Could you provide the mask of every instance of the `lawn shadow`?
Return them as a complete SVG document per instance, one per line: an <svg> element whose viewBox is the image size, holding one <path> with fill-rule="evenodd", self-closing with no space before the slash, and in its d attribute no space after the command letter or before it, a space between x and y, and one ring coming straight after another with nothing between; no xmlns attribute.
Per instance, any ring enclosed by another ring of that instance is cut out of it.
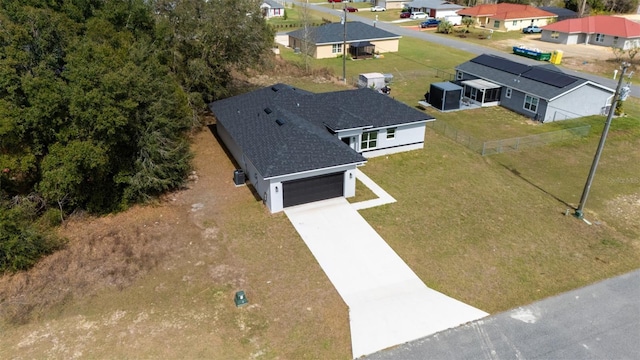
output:
<svg viewBox="0 0 640 360"><path fill-rule="evenodd" d="M207 127L214 137L217 140L228 159L231 161L235 169L241 169L241 167L231 153L219 136L217 129L217 124L208 124ZM258 201L262 202L262 199L253 185L245 180L245 183L255 199Z"/></svg>
<svg viewBox="0 0 640 360"><path fill-rule="evenodd" d="M563 204L567 207L575 210L577 209L575 206L571 205L564 200L553 194L544 189L538 185L534 183L528 179L522 176L522 174L515 168L511 168L508 166L504 164L499 164L502 166L506 169L510 171L511 173L532 186L539 190L545 194L551 197L557 201Z"/></svg>

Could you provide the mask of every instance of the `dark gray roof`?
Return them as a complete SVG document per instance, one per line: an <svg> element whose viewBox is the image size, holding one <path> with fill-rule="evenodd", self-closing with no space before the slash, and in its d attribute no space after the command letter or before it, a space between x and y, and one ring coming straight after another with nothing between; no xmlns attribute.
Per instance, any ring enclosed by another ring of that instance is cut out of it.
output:
<svg viewBox="0 0 640 360"><path fill-rule="evenodd" d="M359 41L367 41L400 38L400 36L373 26L357 21L347 22L346 31L346 41L349 43ZM311 28L309 37L316 44L324 44L339 43L343 42L344 25L340 23L331 23ZM304 29L300 29L288 33L289 36L300 39L304 38Z"/></svg>
<svg viewBox="0 0 640 360"><path fill-rule="evenodd" d="M558 16L557 20L559 21L567 19L575 18L579 17L578 13L575 12L569 9L550 6L542 6L544 7L539 7L539 9L550 12L557 15Z"/></svg>
<svg viewBox="0 0 640 360"><path fill-rule="evenodd" d="M451 82L440 82L438 83L432 83L431 86L447 91L462 90L463 88Z"/></svg>
<svg viewBox="0 0 640 360"><path fill-rule="evenodd" d="M278 84L212 103L209 107L219 123L225 128L247 157L265 178L341 165L366 162L365 158L356 152L330 132L344 129L393 126L408 123L434 120L431 116L392 99L371 89L362 89L316 94L308 92L283 84Z"/></svg>
<svg viewBox="0 0 640 360"><path fill-rule="evenodd" d="M588 80L570 75L563 72L555 66L549 66L549 64L533 66L509 60L505 58L493 55L483 54L469 61L459 65L456 69L468 74L490 81L503 86L507 86L538 97L549 100L561 95L569 91L585 84L590 84L612 92L612 90ZM546 79L554 80L561 79L562 86L554 85L546 82ZM519 73L517 74L508 69L518 69ZM494 65L499 63L501 66Z"/></svg>

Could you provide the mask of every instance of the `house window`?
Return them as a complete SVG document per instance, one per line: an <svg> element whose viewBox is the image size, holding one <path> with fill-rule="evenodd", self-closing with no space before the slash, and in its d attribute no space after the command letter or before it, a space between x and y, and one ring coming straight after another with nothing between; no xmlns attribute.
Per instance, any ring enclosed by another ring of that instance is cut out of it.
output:
<svg viewBox="0 0 640 360"><path fill-rule="evenodd" d="M514 27L518 25L518 21L516 20L514 20L512 24Z"/></svg>
<svg viewBox="0 0 640 360"><path fill-rule="evenodd" d="M613 40L613 45L615 46L619 45L618 44L619 37L617 36L615 36Z"/></svg>
<svg viewBox="0 0 640 360"><path fill-rule="evenodd" d="M362 134L361 149L361 150L365 150L372 149L377 147L377 135L378 135L377 131L373 131L371 132L366 132Z"/></svg>
<svg viewBox="0 0 640 360"><path fill-rule="evenodd" d="M393 139L395 138L396 128L388 128L387 131L387 136L386 134L387 139Z"/></svg>
<svg viewBox="0 0 640 360"><path fill-rule="evenodd" d="M551 34L551 38L554 39L558 39L559 37L559 32L555 31L552 31Z"/></svg>
<svg viewBox="0 0 640 360"><path fill-rule="evenodd" d="M332 44L332 53L342 53L342 44Z"/></svg>
<svg viewBox="0 0 640 360"><path fill-rule="evenodd" d="M605 35L600 33L598 33L595 38L595 42L603 43L604 41Z"/></svg>
<svg viewBox="0 0 640 360"><path fill-rule="evenodd" d="M456 76L456 80L462 80L463 78L463 72L459 71L457 71Z"/></svg>
<svg viewBox="0 0 640 360"><path fill-rule="evenodd" d="M539 98L533 97L529 95L526 95L525 98L524 104L524 108L532 112L537 112L538 102L539 104Z"/></svg>
<svg viewBox="0 0 640 360"><path fill-rule="evenodd" d="M512 88L506 88L505 95L506 98L511 98L512 90Z"/></svg>
<svg viewBox="0 0 640 360"><path fill-rule="evenodd" d="M500 21L496 21L498 20L494 21L494 28L499 28L500 26Z"/></svg>

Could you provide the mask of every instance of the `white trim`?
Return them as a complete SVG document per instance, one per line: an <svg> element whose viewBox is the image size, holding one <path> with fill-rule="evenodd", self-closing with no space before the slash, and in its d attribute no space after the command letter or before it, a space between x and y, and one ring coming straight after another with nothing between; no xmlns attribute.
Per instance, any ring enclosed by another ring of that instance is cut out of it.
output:
<svg viewBox="0 0 640 360"><path fill-rule="evenodd" d="M365 161L349 163L345 164L328 167L309 170L298 172L290 173L262 178L265 180L271 180L281 178L306 174L317 172L322 170L322 171L326 170L343 168L347 168L353 165L360 166L366 163L366 159ZM287 181L289 180L284 180Z"/></svg>

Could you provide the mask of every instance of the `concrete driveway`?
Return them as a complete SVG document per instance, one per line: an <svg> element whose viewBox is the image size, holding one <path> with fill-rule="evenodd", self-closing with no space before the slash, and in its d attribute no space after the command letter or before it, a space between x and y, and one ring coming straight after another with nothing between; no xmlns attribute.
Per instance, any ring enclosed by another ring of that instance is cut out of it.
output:
<svg viewBox="0 0 640 360"><path fill-rule="evenodd" d="M355 207L342 197L285 209L286 214L349 308L353 358L357 358L366 355L472 321L482 318L488 314L427 287L357 211Z"/></svg>

